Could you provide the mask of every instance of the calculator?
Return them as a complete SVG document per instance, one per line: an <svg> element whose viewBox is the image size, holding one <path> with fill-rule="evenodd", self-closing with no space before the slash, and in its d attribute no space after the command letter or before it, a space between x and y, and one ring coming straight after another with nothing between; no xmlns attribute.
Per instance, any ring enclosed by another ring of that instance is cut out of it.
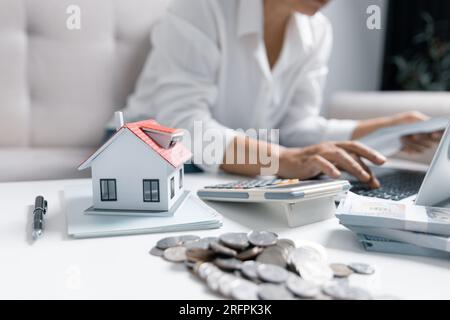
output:
<svg viewBox="0 0 450 320"><path fill-rule="evenodd" d="M277 179L260 179L237 181L205 187L197 192L198 196L202 199L216 201L241 202L293 202L305 200L332 196L347 192L351 187L350 182L343 180L307 180L303 181L298 179Z"/></svg>

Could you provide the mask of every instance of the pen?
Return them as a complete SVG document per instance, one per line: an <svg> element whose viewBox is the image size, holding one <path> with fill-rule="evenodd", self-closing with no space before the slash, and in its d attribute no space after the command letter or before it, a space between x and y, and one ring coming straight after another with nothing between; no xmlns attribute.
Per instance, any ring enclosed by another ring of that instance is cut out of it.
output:
<svg viewBox="0 0 450 320"><path fill-rule="evenodd" d="M47 210L47 202L42 196L38 196L35 200L35 208L33 212L34 217L33 222L33 229L32 233L33 239L37 239L42 235L44 227L44 216Z"/></svg>

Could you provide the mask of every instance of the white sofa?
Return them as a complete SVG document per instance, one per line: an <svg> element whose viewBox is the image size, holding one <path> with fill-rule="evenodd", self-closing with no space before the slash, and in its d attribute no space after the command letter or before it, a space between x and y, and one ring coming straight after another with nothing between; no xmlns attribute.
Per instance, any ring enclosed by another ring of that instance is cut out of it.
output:
<svg viewBox="0 0 450 320"><path fill-rule="evenodd" d="M77 172L76 167L93 152L103 139L105 125L114 111L126 105L126 98L133 91L134 85L150 48L149 34L151 27L165 10L168 0L0 0L0 181L9 181L72 178L85 176L89 172ZM331 116L339 118L362 118L387 114L410 109L421 110L431 115L450 114L450 94L397 93L391 94L366 93L337 94L329 110ZM81 30L70 30L66 28L67 7L74 4L81 7Z"/></svg>
<svg viewBox="0 0 450 320"><path fill-rule="evenodd" d="M149 34L151 26L165 10L168 0L0 0L0 181L48 179L80 177L89 173L76 171L76 167L85 159L103 139L105 124L115 110L124 106L127 97L131 92L150 48ZM81 30L69 30L66 23L70 15L66 12L69 5L78 5L81 10Z"/></svg>

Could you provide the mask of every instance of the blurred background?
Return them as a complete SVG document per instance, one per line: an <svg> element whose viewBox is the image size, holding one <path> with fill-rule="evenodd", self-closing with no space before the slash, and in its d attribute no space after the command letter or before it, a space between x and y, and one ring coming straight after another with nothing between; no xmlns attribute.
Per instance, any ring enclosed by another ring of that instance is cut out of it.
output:
<svg viewBox="0 0 450 320"><path fill-rule="evenodd" d="M124 107L151 48L149 38L152 26L161 16L170 0L0 0L0 181L14 181L84 177L86 172L77 172L76 168L101 142L105 133L105 127L113 112ZM334 30L334 49L330 63L330 72L324 98L323 114L328 117L361 119L392 114L413 109L433 116L450 115L450 44L449 40L450 2L446 0L333 0L324 12L331 20ZM80 30L71 30L66 27L69 6L76 4L81 10L82 23ZM379 6L381 14L381 30L368 30L366 22L369 16L366 9L373 5ZM415 160L426 162L431 158L429 154Z"/></svg>
<svg viewBox="0 0 450 320"><path fill-rule="evenodd" d="M324 11L333 24L335 42L330 64L330 74L325 98L328 103L335 92L340 91L407 90L446 91L450 90L450 30L449 26L450 18L450 2L443 0L334 0ZM382 11L382 30L370 30L363 27L367 18L366 10L371 5L377 5Z"/></svg>

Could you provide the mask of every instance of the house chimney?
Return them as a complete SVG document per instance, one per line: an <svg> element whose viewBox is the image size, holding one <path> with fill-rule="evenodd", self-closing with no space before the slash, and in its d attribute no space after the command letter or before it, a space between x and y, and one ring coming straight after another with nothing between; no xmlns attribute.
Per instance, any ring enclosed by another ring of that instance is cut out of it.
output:
<svg viewBox="0 0 450 320"><path fill-rule="evenodd" d="M124 123L123 112L117 111L119 112L115 112L115 119L116 131L120 130L123 127Z"/></svg>

